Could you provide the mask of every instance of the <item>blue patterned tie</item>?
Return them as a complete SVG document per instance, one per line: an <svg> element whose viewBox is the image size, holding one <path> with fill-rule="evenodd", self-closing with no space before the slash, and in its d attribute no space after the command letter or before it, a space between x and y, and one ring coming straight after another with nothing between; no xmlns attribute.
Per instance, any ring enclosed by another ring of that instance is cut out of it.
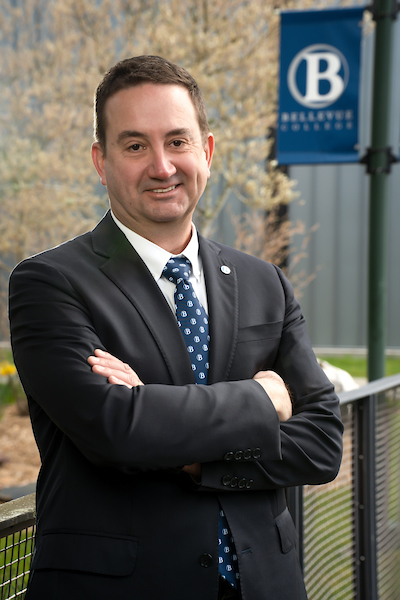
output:
<svg viewBox="0 0 400 600"><path fill-rule="evenodd" d="M189 280L191 269L191 262L185 257L181 256L176 258L170 258L163 270L163 276L176 285L174 296L177 320L185 341L190 357L197 384L207 384L207 378L209 366L208 359L208 350L210 337L208 333L208 317L195 292ZM219 519L219 572L233 587L237 587L237 581L239 577L237 557L233 541L225 514L220 506Z"/></svg>
<svg viewBox="0 0 400 600"><path fill-rule="evenodd" d="M170 281L176 284L175 293L175 305L177 320L185 341L190 357L196 381L199 384L206 384L209 365L208 360L208 346L209 342L208 327L208 317L195 292L189 280L191 269L191 263L186 257L179 257L170 259L164 268L163 275Z"/></svg>

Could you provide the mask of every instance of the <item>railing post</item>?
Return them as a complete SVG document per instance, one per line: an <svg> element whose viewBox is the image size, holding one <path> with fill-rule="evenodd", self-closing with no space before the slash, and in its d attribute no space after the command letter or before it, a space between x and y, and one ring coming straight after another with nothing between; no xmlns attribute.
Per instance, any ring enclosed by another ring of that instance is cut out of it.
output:
<svg viewBox="0 0 400 600"><path fill-rule="evenodd" d="M376 434L375 429L377 396L373 394L359 400L355 403L354 420L355 437L354 452L354 490L355 556L356 560L355 569L355 586L356 600L378 600L377 557L376 506L375 474L376 470Z"/></svg>
<svg viewBox="0 0 400 600"><path fill-rule="evenodd" d="M303 494L303 486L299 486L286 489L287 504L296 528L298 535L298 553L301 567L304 571L304 527Z"/></svg>

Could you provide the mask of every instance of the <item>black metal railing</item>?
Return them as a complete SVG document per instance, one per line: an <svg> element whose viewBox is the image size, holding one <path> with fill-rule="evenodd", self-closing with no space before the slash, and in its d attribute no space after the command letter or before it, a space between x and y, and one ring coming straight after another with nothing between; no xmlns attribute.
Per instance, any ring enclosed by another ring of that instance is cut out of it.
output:
<svg viewBox="0 0 400 600"><path fill-rule="evenodd" d="M340 394L342 417L345 425L343 461L338 476L334 482L319 486L306 486L288 491L289 505L299 533L300 553L309 600L398 600L400 596L400 374L372 382L356 390Z"/></svg>
<svg viewBox="0 0 400 600"><path fill-rule="evenodd" d="M0 600L23 598L25 593L28 580L35 528L35 494L27 496L0 505Z"/></svg>
<svg viewBox="0 0 400 600"><path fill-rule="evenodd" d="M356 390L340 394L342 416L345 427L343 460L337 479L329 484L288 489L289 506L299 534L299 547L309 600L398 600L400 596L400 374L370 383ZM35 513L34 494L0 505L0 600L23 597L27 582L34 535Z"/></svg>

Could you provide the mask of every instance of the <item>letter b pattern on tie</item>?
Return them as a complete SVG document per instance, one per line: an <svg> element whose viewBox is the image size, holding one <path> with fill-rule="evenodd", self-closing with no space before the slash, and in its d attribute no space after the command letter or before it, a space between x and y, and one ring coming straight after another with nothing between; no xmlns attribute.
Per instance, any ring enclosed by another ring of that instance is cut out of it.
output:
<svg viewBox="0 0 400 600"><path fill-rule="evenodd" d="M191 269L191 264L189 260L184 257L179 257L170 259L164 268L163 275L170 281L176 284L175 295L175 305L177 320L185 341L190 357L196 381L199 384L206 384L209 365L208 360L208 347L209 343L208 324L208 317L195 292L192 285L189 281Z"/></svg>
<svg viewBox="0 0 400 600"><path fill-rule="evenodd" d="M197 384L207 384L207 378L209 366L208 357L209 342L210 338L208 331L208 317L195 292L189 280L191 269L191 263L185 256L170 258L163 270L163 276L176 285L174 296L177 320L185 341L191 360L192 366ZM239 577L237 557L233 541L226 517L222 509L220 509L219 518L219 572L233 587L237 587L237 581Z"/></svg>

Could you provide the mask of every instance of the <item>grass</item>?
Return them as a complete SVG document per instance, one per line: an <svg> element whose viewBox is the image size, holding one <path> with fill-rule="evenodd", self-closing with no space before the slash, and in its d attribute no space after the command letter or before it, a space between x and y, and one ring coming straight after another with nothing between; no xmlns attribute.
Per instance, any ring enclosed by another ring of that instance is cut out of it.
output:
<svg viewBox="0 0 400 600"><path fill-rule="evenodd" d="M352 496L352 491L350 485L341 485L337 488L329 486L306 486L304 490L305 578L307 589L310 600L348 600L354 597L353 588L353 554L354 544Z"/></svg>
<svg viewBox="0 0 400 600"><path fill-rule="evenodd" d="M32 535L32 528L31 528L0 539L0 598L14 597L26 588L31 558L32 546L33 542Z"/></svg>
<svg viewBox="0 0 400 600"><path fill-rule="evenodd" d="M367 359L365 356L343 355L333 356L321 356L320 358L327 361L331 364L348 372L354 377L367 377ZM400 373L400 357L394 356L386 356L386 376L388 376Z"/></svg>
<svg viewBox="0 0 400 600"><path fill-rule="evenodd" d="M0 348L0 363L3 362L13 362L12 353L11 349L5 348Z"/></svg>

